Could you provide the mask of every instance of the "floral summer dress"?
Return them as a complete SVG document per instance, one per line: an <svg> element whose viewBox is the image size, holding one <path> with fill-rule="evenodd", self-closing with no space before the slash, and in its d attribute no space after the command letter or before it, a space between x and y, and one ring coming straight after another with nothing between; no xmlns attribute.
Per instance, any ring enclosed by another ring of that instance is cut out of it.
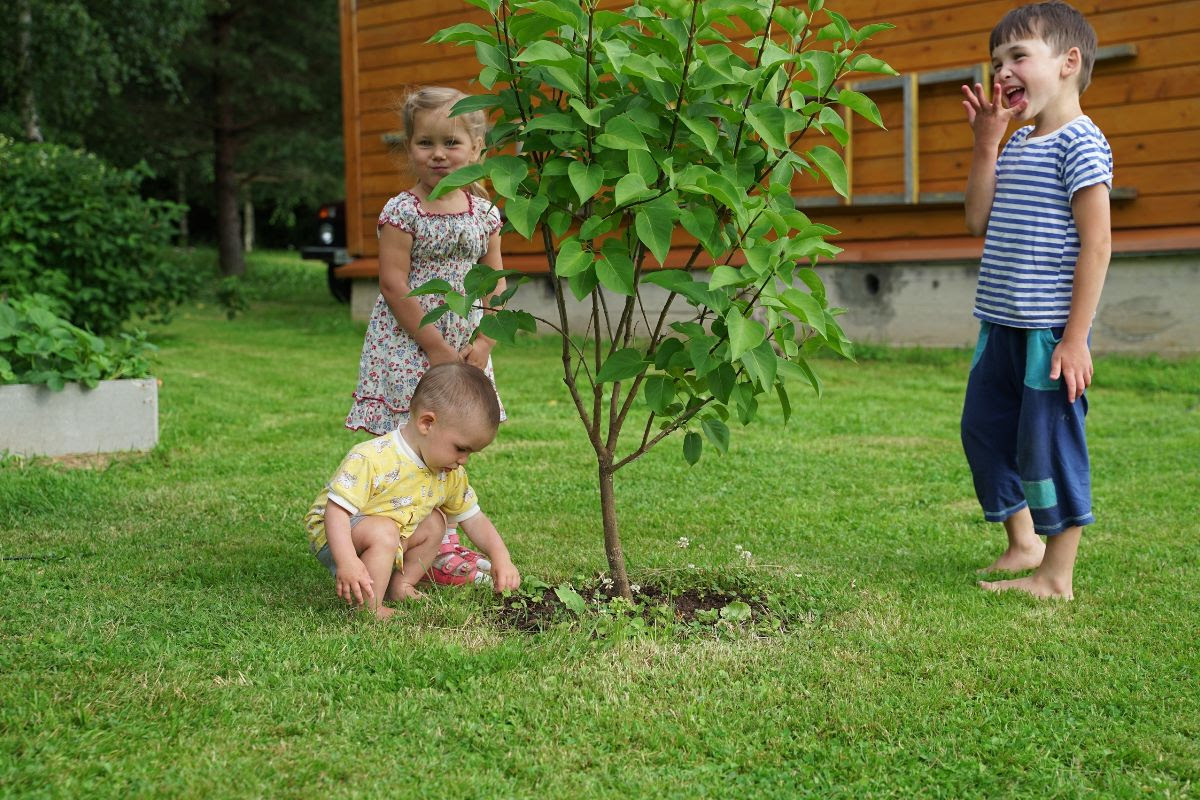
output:
<svg viewBox="0 0 1200 800"><path fill-rule="evenodd" d="M432 279L443 279L462 293L465 275L486 253L490 236L501 228L499 212L492 203L467 193L468 210L460 213L442 214L424 212L415 194L406 191L388 201L380 214L377 231L386 223L412 235L409 285L414 288ZM346 428L364 429L377 435L386 434L408 422L410 400L418 382L429 367L427 355L397 322L381 293L370 316L360 361L360 371L353 404L346 419ZM434 323L451 347L459 349L466 347L483 316L482 309L475 309L467 320L449 311ZM438 295L421 295L416 298L426 313L442 303ZM490 359L485 371L494 381ZM501 405L501 419L506 417Z"/></svg>

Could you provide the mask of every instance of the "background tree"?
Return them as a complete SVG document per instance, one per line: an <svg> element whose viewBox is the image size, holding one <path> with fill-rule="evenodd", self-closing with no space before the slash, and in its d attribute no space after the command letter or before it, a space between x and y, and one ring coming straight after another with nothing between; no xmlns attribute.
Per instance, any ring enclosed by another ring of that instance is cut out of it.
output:
<svg viewBox="0 0 1200 800"><path fill-rule="evenodd" d="M1 17L13 23L0 27L0 132L28 139L29 119L38 119L46 140L86 147L122 168L145 162L157 177L144 187L160 197L214 211L222 272L234 276L244 271L240 213L246 205L268 208L273 221L291 225L297 207L311 207L340 196L342 177L338 12L336 0L319 0L298 4L272 0L129 0L120 4L104 0L7 0ZM28 26L19 24L27 10Z"/></svg>
<svg viewBox="0 0 1200 800"><path fill-rule="evenodd" d="M192 36L184 61L185 88L193 106L207 114L204 126L212 135L212 175L220 268L225 276L244 273L239 215L241 200L255 193L274 200L276 209L288 214L302 195L326 201L337 192L341 177L340 66L336 0L295 3L280 0L209 0L204 31ZM288 194L277 190L286 185Z"/></svg>
<svg viewBox="0 0 1200 800"><path fill-rule="evenodd" d="M176 60L184 40L200 21L205 0L125 0L119 3L96 0L54 0L50 2L11 0L0 5L5 24L0 25L0 80L6 131L30 140L48 139L74 145L82 144L88 120L97 109L131 87L143 87L170 95L180 88Z"/></svg>
<svg viewBox="0 0 1200 800"><path fill-rule="evenodd" d="M796 175L824 178L843 196L848 192L846 166L832 144L848 141L842 107L882 126L875 103L837 83L853 71L895 74L886 64L860 51L863 41L889 24L858 28L817 0L795 8L770 0L642 0L622 9L601 9L598 0L469 0L492 14L491 29L467 23L441 31L434 41L472 43L483 66L478 82L495 93L463 99L455 110L484 109L499 116L488 141L498 151L519 142L516 154L494 156L444 178L435 195L485 176L504 200L508 226L525 237L539 237L548 260L557 294L558 320L548 321L562 337L563 378L596 456L606 554L616 587L632 600L616 514L614 475L674 432L683 432L683 454L690 464L699 460L705 439L723 453L730 443L729 418L750 423L764 394L776 393L787 421L790 390L800 383L821 390L807 357L823 348L850 357L850 348L813 266L840 251L824 239L837 231L813 222L795 206L790 189ZM480 266L468 277L466 297L448 291L450 285L434 281L416 291L446 293L446 303L426 319L451 311L464 316L475 301L499 308L513 290L492 298L498 274ZM536 320L524 312L502 311L485 317L482 332L510 341L518 329L534 330ZM567 291L591 310L585 331L570 329ZM667 303L654 312L640 295L645 283L668 290ZM669 262L673 242L682 244L687 233L695 244L679 263ZM667 324L675 304L690 305L688 320ZM644 416L632 435L621 436L634 413ZM805 148L806 135L826 134L821 143ZM708 274L692 272L699 265L716 265Z"/></svg>

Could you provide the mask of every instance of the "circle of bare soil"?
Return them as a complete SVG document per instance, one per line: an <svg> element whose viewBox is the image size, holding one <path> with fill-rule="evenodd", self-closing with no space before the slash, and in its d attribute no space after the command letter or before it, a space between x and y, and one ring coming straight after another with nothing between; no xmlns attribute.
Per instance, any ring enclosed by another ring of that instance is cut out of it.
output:
<svg viewBox="0 0 1200 800"><path fill-rule="evenodd" d="M577 614L562 600L552 586L503 596L497 608L499 626L527 633L538 633L549 629L567 620L600 616L615 609L629 616L639 616L648 624L669 621L681 625L711 626L720 621L736 622L773 620L775 630L783 631L784 627L760 593L724 588L718 589L709 587L673 588L642 584L634 594L633 607L618 602L620 595L612 583L597 582L580 586L576 594L585 601L585 614ZM741 614L729 614L726 609L744 604Z"/></svg>

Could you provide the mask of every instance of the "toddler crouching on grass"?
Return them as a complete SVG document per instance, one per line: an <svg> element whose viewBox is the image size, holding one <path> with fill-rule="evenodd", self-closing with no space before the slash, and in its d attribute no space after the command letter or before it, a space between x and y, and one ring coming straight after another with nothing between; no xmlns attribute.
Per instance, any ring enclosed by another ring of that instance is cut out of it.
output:
<svg viewBox="0 0 1200 800"><path fill-rule="evenodd" d="M517 588L521 580L504 543L491 521L480 509L464 467L470 455L488 446L496 435L501 413L493 384L480 368L461 362L434 366L423 375L412 397L409 422L401 428L353 447L313 504L305 519L311 550L335 577L337 594L349 604L367 607L383 620L395 613L382 602L423 597L415 585L437 568L444 572L439 582L466 582L480 578L479 565L461 556L464 550L443 539L448 528L460 527L490 561L491 579L496 591Z"/></svg>

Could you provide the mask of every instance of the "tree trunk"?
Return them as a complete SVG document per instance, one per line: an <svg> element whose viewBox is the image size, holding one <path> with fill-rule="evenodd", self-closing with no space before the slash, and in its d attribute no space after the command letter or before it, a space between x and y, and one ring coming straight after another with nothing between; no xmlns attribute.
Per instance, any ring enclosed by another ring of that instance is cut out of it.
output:
<svg viewBox="0 0 1200 800"><path fill-rule="evenodd" d="M243 202L243 248L246 253L253 252L255 245L255 213L253 200L247 195Z"/></svg>
<svg viewBox="0 0 1200 800"><path fill-rule="evenodd" d="M633 600L624 557L620 541L615 503L614 480L614 473L611 463L599 463L599 484L605 548L612 578L618 591L628 600Z"/></svg>
<svg viewBox="0 0 1200 800"><path fill-rule="evenodd" d="M181 166L177 170L176 188L177 192L177 202L186 209L187 205L187 188L185 172ZM189 243L190 233L188 218L188 212L186 211L180 215L178 231L178 243L181 248L187 248Z"/></svg>
<svg viewBox="0 0 1200 800"><path fill-rule="evenodd" d="M216 217L219 261L222 274L226 276L242 276L246 270L241 238L236 171L237 140L234 125L234 114L231 81L225 73L222 57L229 45L233 24L232 16L228 14L210 15L214 51L213 76L213 96L214 169L216 200Z"/></svg>
<svg viewBox="0 0 1200 800"><path fill-rule="evenodd" d="M33 142L44 142L37 110L36 94L34 86L34 72L32 60L32 15L29 0L18 0L18 80L22 97L21 108L21 116L26 138Z"/></svg>

